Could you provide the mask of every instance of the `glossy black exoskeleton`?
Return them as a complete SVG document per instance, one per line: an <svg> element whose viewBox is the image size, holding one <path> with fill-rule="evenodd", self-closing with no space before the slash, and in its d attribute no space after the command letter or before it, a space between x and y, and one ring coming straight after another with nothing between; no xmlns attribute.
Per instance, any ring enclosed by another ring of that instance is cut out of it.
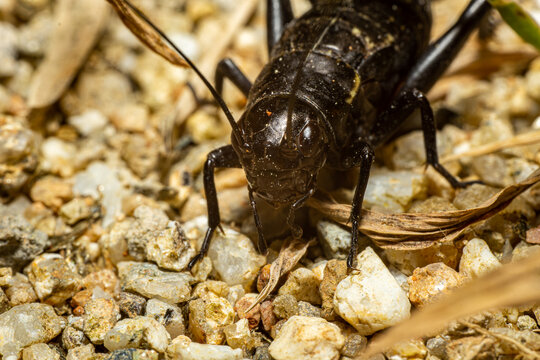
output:
<svg viewBox="0 0 540 360"><path fill-rule="evenodd" d="M352 243L347 263L352 268L357 248L361 207L376 147L387 141L414 110L420 109L427 161L455 187L463 187L470 183L457 181L439 162L436 145L436 129L432 110L425 94L447 68L469 36L490 8L486 0L472 0L455 25L433 44L428 45L431 26L430 0L312 0L313 8L298 19L293 19L290 0L267 0L267 31L270 60L252 85L231 59L221 60L216 71L216 90L209 87L226 114L233 129L231 144L212 151L208 156L203 173L208 210L208 228L200 253L190 262L190 268L206 253L215 229L220 225L219 207L214 182L214 168L244 168L248 181L250 200L259 234L258 248L263 254L267 248L256 206L254 193L274 206L289 206L289 225L298 237L299 231L293 225L294 212L315 192L318 172L325 166L340 169L359 167L359 177L353 199L351 215ZM225 78L231 80L248 98L246 110L236 124L220 96Z"/></svg>

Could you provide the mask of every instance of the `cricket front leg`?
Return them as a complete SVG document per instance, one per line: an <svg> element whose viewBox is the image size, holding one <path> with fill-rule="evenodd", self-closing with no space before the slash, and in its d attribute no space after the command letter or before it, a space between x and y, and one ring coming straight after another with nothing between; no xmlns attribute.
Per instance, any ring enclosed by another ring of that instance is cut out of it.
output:
<svg viewBox="0 0 540 360"><path fill-rule="evenodd" d="M353 199L350 220L352 228L352 236L351 245L347 259L347 266L350 270L354 268L354 263L358 250L358 242L360 234L359 230L359 226L361 218L361 212L364 196L368 182L371 167L374 157L374 152L370 145L364 142L361 142L354 146L352 155L351 153L347 160L348 166L359 166L359 176Z"/></svg>
<svg viewBox="0 0 540 360"><path fill-rule="evenodd" d="M218 199L214 179L214 170L217 168L240 168L241 166L238 157L231 144L217 149L209 153L203 169L203 180L207 203L208 215L208 228L203 243L199 252L189 263L188 268L191 269L197 262L203 258L208 250L211 240L216 228L220 227L220 219Z"/></svg>

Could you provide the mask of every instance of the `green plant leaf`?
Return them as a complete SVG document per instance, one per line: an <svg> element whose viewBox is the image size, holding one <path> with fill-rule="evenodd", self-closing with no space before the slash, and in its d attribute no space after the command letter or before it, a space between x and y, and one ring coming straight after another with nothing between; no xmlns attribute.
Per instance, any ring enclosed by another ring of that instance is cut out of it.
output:
<svg viewBox="0 0 540 360"><path fill-rule="evenodd" d="M514 1L510 0L486 0L496 9L497 9L503 19L523 40L532 45L537 49L540 50L540 27L532 17L532 16L525 11L521 6Z"/></svg>

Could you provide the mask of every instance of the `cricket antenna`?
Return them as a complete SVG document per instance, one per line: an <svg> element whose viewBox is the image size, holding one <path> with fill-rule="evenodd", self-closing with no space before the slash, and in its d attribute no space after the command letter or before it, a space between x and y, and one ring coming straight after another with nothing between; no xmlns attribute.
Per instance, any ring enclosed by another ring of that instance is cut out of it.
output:
<svg viewBox="0 0 540 360"><path fill-rule="evenodd" d="M155 31L159 34L159 35L174 51L178 53L195 72L209 90L224 112L231 126L233 134L239 144L245 144L242 134L236 122L229 109L222 98L206 78L189 58L180 50L164 32L160 29L140 10L129 1L127 0L123 0L128 7L132 9L134 13Z"/></svg>

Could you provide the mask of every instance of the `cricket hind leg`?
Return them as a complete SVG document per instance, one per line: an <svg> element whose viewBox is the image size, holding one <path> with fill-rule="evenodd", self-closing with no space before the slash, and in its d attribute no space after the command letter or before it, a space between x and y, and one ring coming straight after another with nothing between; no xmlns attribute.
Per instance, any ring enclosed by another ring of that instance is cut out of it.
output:
<svg viewBox="0 0 540 360"><path fill-rule="evenodd" d="M291 7L290 0L267 0L267 10L266 14L267 28L267 45L268 51L270 54L274 46L279 40L287 23L293 20L294 16Z"/></svg>
<svg viewBox="0 0 540 360"><path fill-rule="evenodd" d="M247 97L252 86L251 82L240 69L231 58L225 58L218 63L215 74L215 85L217 93L222 96L224 80L226 78L230 80L243 94Z"/></svg>
<svg viewBox="0 0 540 360"><path fill-rule="evenodd" d="M218 199L214 179L214 170L217 168L240 168L241 166L240 162L236 153L231 145L226 145L209 153L203 169L203 179L205 192L207 201L208 221L208 228L203 243L199 252L188 264L188 268L191 269L198 261L202 259L208 250L211 240L216 228L220 227L220 219Z"/></svg>
<svg viewBox="0 0 540 360"><path fill-rule="evenodd" d="M486 0L472 0L454 25L444 34L437 40L429 46L410 71L401 90L404 91L416 89L426 94L434 84L442 75L460 51L472 32L479 26L485 16L492 7Z"/></svg>

